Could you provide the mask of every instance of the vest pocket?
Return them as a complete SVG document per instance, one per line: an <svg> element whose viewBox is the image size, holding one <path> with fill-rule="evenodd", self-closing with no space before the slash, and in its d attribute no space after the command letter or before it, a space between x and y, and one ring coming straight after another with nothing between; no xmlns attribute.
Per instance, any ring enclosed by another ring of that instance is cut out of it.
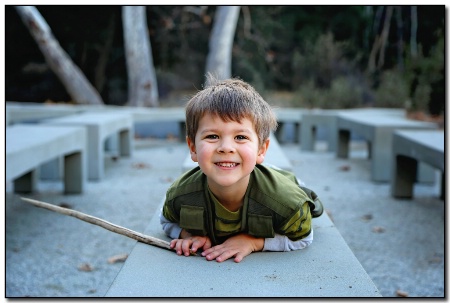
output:
<svg viewBox="0 0 450 303"><path fill-rule="evenodd" d="M270 216L259 215L253 214L249 214L248 217L248 233L256 237L267 238L273 238L275 235L273 227L272 217Z"/></svg>
<svg viewBox="0 0 450 303"><path fill-rule="evenodd" d="M185 229L188 230L197 230L202 232L203 233L205 232L204 227L204 208L202 207L186 205L181 205L180 216L180 227Z"/></svg>

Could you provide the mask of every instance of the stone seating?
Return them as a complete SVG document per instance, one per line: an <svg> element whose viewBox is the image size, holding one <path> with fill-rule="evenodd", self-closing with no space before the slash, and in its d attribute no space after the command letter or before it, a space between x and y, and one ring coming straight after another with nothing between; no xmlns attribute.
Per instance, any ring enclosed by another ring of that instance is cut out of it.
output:
<svg viewBox="0 0 450 303"><path fill-rule="evenodd" d="M87 149L86 144L87 132L83 127L65 126L35 125L23 124L18 124L6 127L6 156L5 160L6 164L6 181L13 181L14 192L31 192L36 191L37 187L39 167L47 162L59 157L63 157L64 192L69 194L82 192L86 181L86 171L87 167L86 162Z"/></svg>
<svg viewBox="0 0 450 303"><path fill-rule="evenodd" d="M277 119L278 125L277 129L275 132L275 136L278 141L282 143L285 133L286 124L290 123L293 124L294 129L293 134L294 139L294 143L298 143L300 134L302 114L303 110L298 108L275 108L274 111Z"/></svg>
<svg viewBox="0 0 450 303"><path fill-rule="evenodd" d="M339 114L337 120L337 130L338 134L337 151L337 157L342 158L348 158L350 138L351 133L355 133L363 137L369 144L369 153L371 160L371 177L373 181L388 182L391 177L392 149L392 139L394 130L401 129L434 129L438 127L435 123L410 120L403 116L395 113L385 114L379 111L346 111ZM425 165L420 168L423 181L429 181L434 178L434 172L430 168Z"/></svg>
<svg viewBox="0 0 450 303"><path fill-rule="evenodd" d="M326 128L328 145L328 150L333 152L336 150L337 140L337 135L336 131L337 127L337 116L340 111L334 110L312 110L308 111L304 111L302 114L302 122L300 140L300 145L302 150L309 151L314 151L315 147L317 128L322 127Z"/></svg>
<svg viewBox="0 0 450 303"><path fill-rule="evenodd" d="M445 139L443 130L396 130L393 135L393 147L392 145L393 158L391 188L392 197L413 199L413 188L417 178L417 173L418 163L426 163L438 169L441 173L440 197L443 201L445 194Z"/></svg>
<svg viewBox="0 0 450 303"><path fill-rule="evenodd" d="M43 123L47 125L61 125L84 126L87 130L88 166L88 176L89 180L101 180L104 176L104 164L106 140L118 135L117 148L119 152L119 156L131 156L133 148L133 122L130 113L123 113L116 111L108 111L106 112L86 112L74 115L44 120Z"/></svg>
<svg viewBox="0 0 450 303"><path fill-rule="evenodd" d="M38 122L43 119L53 118L76 114L82 112L83 110L81 107L73 105L53 104L32 103L24 102L12 102L8 101L10 102L6 102L5 111L5 115L6 125L10 125L18 123L34 123Z"/></svg>

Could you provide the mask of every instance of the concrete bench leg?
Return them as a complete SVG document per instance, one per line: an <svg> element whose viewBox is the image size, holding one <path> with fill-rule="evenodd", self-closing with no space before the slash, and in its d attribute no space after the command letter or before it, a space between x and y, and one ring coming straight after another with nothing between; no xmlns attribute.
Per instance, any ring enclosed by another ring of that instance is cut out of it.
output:
<svg viewBox="0 0 450 303"><path fill-rule="evenodd" d="M337 154L338 158L348 158L349 152L350 135L350 131L348 130L339 130L338 135L338 147Z"/></svg>
<svg viewBox="0 0 450 303"><path fill-rule="evenodd" d="M105 141L100 139L100 135L99 135L98 131L94 130L89 130L92 132L88 139L88 176L89 180L101 180L104 176L104 147Z"/></svg>
<svg viewBox="0 0 450 303"><path fill-rule="evenodd" d="M392 196L399 198L407 198L409 199L413 197L413 189L414 183L416 179L417 173L417 160L412 158L400 155L397 155L395 161L393 176L391 182Z"/></svg>
<svg viewBox="0 0 450 303"><path fill-rule="evenodd" d="M316 127L309 124L303 123L303 125L301 129L301 149L307 151L313 151L314 149L314 144L316 137Z"/></svg>
<svg viewBox="0 0 450 303"><path fill-rule="evenodd" d="M28 193L33 192L36 190L38 181L39 170L35 169L14 180L14 192L19 193Z"/></svg>
<svg viewBox="0 0 450 303"><path fill-rule="evenodd" d="M278 126L275 132L275 136L277 140L277 141L281 143L283 138L284 133L284 129L285 123L281 122L278 122Z"/></svg>
<svg viewBox="0 0 450 303"><path fill-rule="evenodd" d="M123 156L131 156L132 152L132 132L131 132L128 130L127 130L120 131L119 136L120 143L119 141L120 147L119 145L120 151L120 155Z"/></svg>
<svg viewBox="0 0 450 303"><path fill-rule="evenodd" d="M117 156L119 155L119 139L116 133L107 138L105 144L105 149L110 155Z"/></svg>
<svg viewBox="0 0 450 303"><path fill-rule="evenodd" d="M294 143L300 143L301 141L300 137L301 131L301 123L297 122L294 122L294 140L293 138Z"/></svg>
<svg viewBox="0 0 450 303"><path fill-rule="evenodd" d="M184 122L180 122L179 125L179 138L180 142L186 142L186 123Z"/></svg>
<svg viewBox="0 0 450 303"><path fill-rule="evenodd" d="M441 200L445 200L445 174L443 171L441 174L441 179L440 194L440 198Z"/></svg>
<svg viewBox="0 0 450 303"><path fill-rule="evenodd" d="M66 194L78 193L82 193L84 184L83 171L83 155L79 152L64 156L64 171L65 169L64 178L64 190Z"/></svg>

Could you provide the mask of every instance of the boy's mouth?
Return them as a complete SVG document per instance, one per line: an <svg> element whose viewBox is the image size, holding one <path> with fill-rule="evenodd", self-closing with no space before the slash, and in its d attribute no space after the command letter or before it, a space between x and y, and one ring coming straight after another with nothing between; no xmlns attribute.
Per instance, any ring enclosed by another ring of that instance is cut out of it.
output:
<svg viewBox="0 0 450 303"><path fill-rule="evenodd" d="M228 168L232 168L235 167L240 164L232 162L217 162L214 164L220 167Z"/></svg>

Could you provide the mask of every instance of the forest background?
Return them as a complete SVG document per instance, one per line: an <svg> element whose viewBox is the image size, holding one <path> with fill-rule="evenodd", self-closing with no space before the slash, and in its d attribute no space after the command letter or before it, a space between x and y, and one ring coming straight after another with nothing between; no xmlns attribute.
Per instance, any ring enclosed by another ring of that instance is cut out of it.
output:
<svg viewBox="0 0 450 303"><path fill-rule="evenodd" d="M445 23L446 9L444 5L393 6L309 5L287 6L265 6L240 6L232 47L231 74L253 84L269 103L285 106L311 108L398 107L413 111L421 111L435 116L445 114ZM126 57L121 5L37 5L37 9L49 25L54 36L67 54L98 92L104 104L125 105L128 101L128 87ZM193 6L155 5L145 7L147 27L157 82L158 106L180 106L196 91L202 88L205 79L206 63L217 6ZM56 74L52 71L38 46L13 5L5 7L5 96L7 101L34 102L75 102Z"/></svg>

